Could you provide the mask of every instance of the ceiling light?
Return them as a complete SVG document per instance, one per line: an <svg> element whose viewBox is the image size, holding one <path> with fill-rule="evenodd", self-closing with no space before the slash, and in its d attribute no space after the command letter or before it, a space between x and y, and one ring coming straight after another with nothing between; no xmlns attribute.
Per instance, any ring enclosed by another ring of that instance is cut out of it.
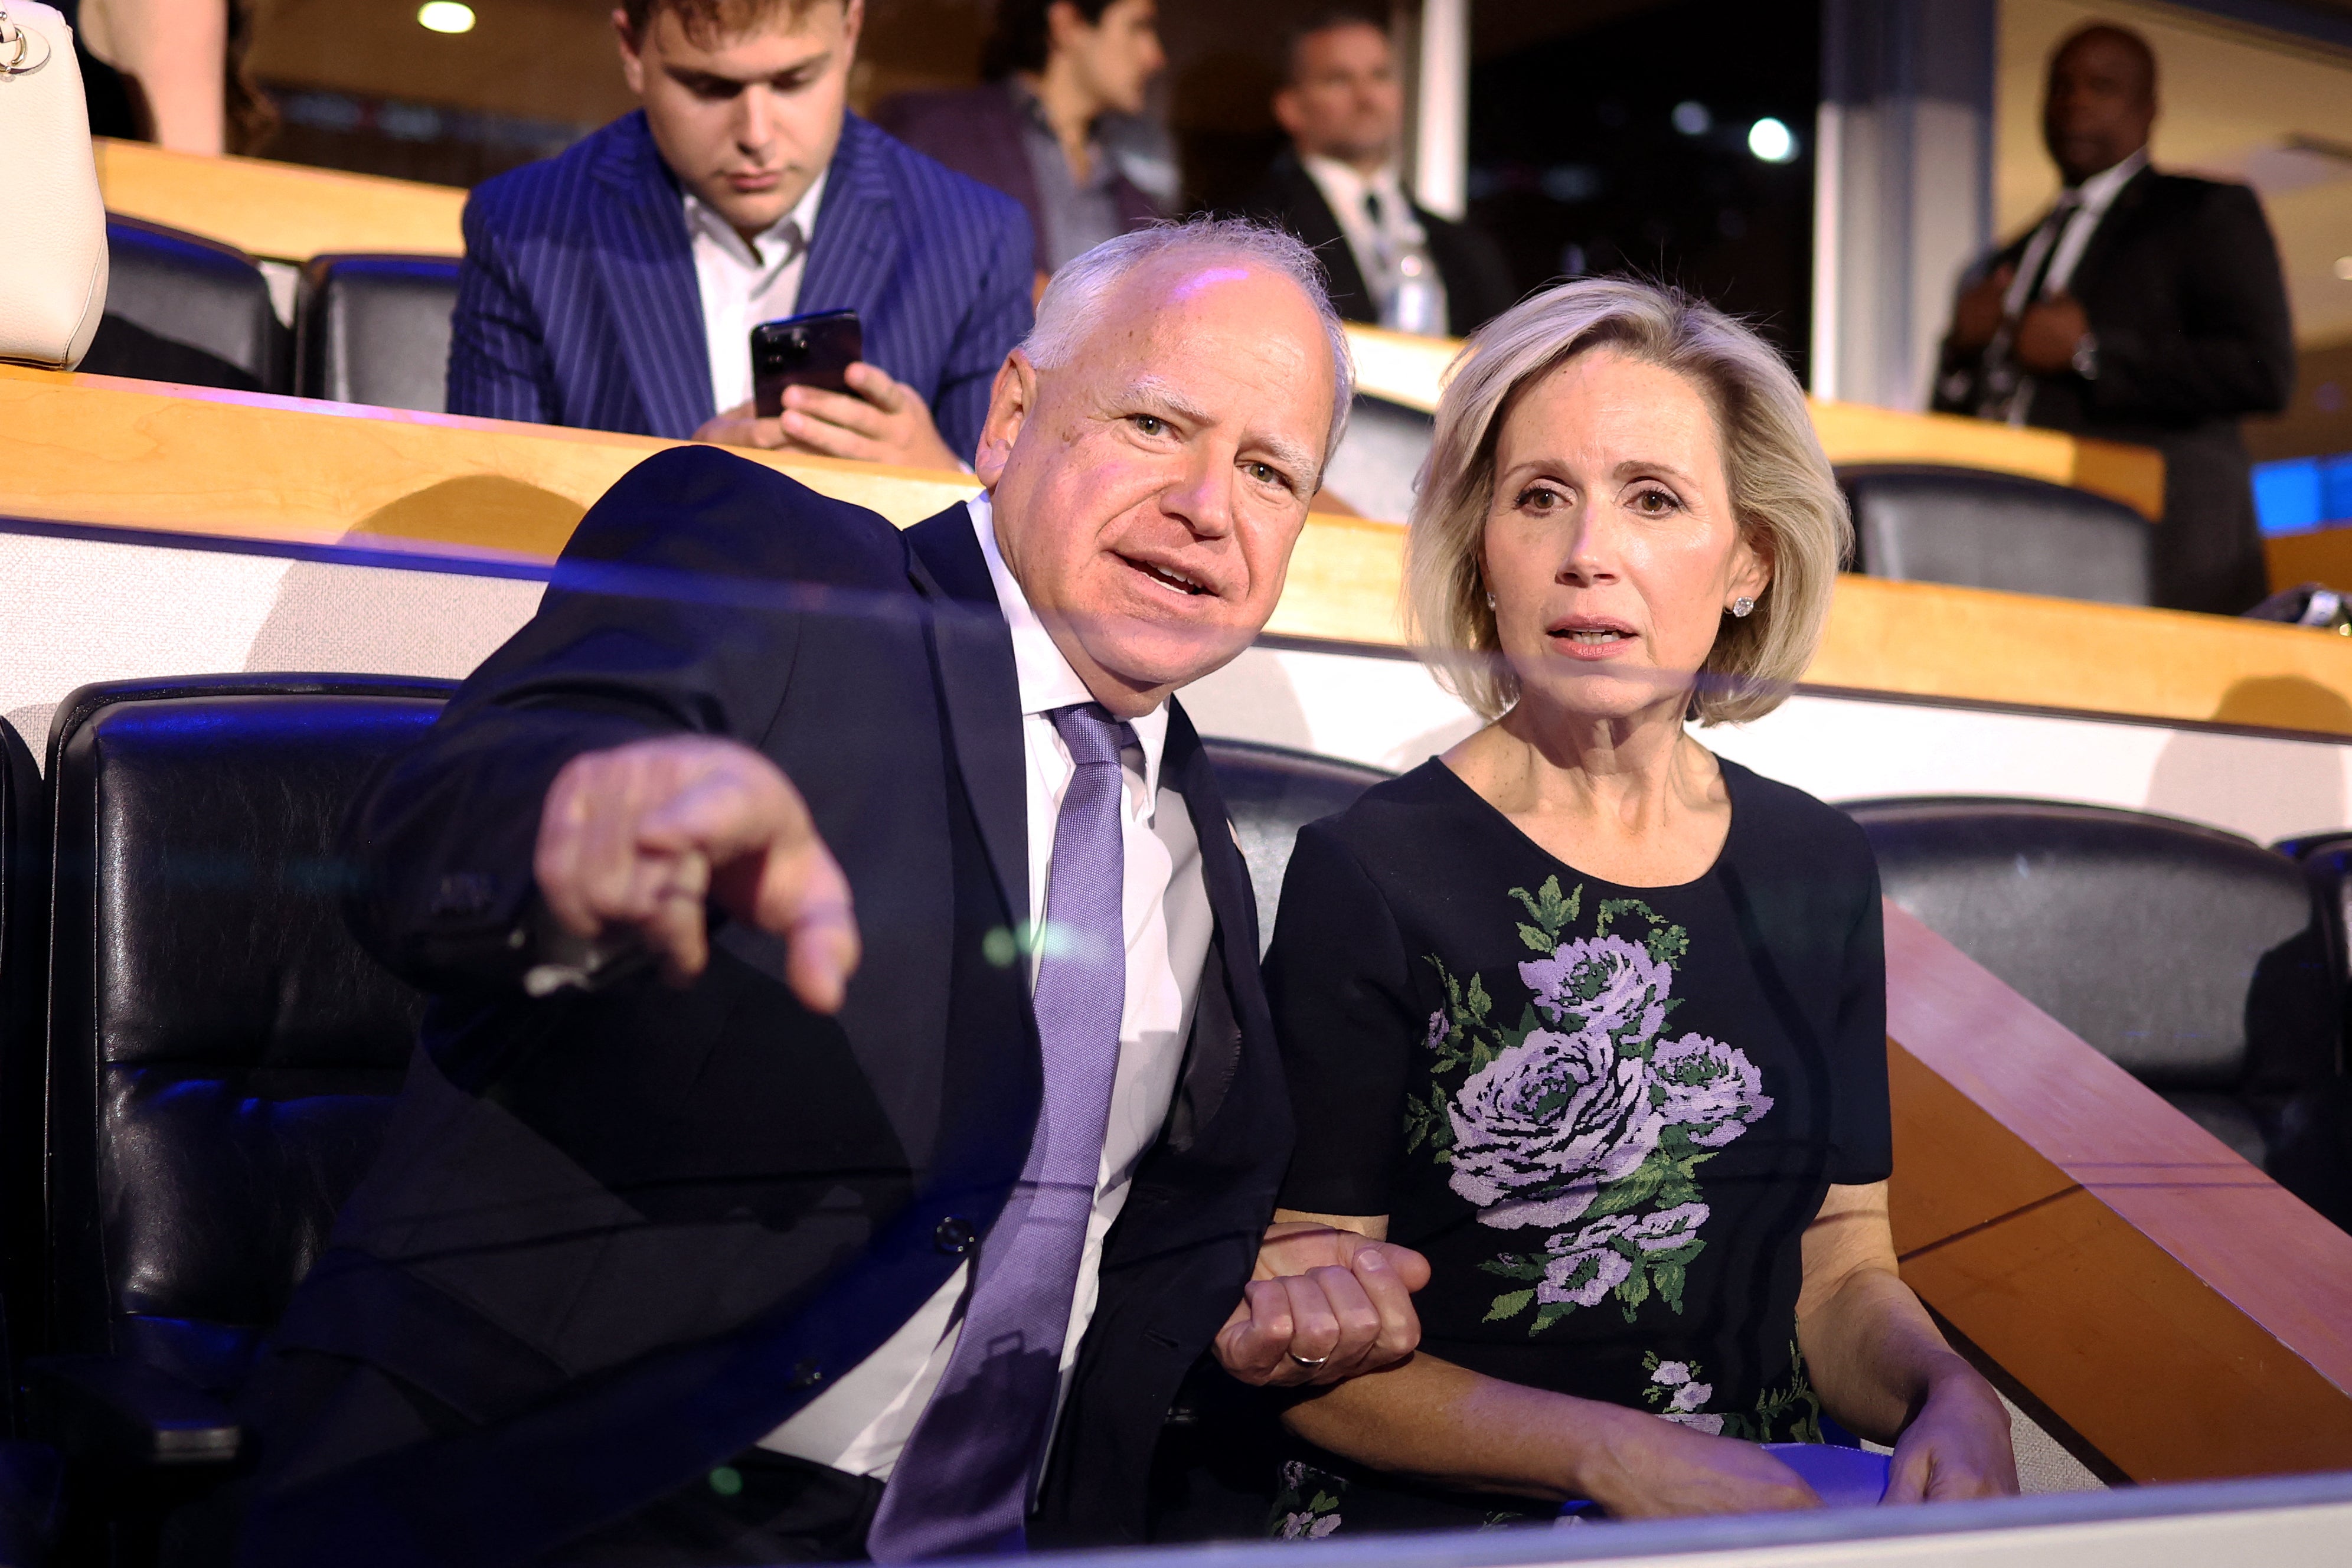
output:
<svg viewBox="0 0 2352 1568"><path fill-rule="evenodd" d="M476 16L473 8L458 0L427 0L417 12L417 22L425 28L437 33L455 35L469 32L476 26Z"/></svg>
<svg viewBox="0 0 2352 1568"><path fill-rule="evenodd" d="M2336 277L2340 280L2352 281L2352 255L2346 255L2336 258L2333 269Z"/></svg>
<svg viewBox="0 0 2352 1568"><path fill-rule="evenodd" d="M1696 101L1686 100L1675 105L1671 113L1671 121L1677 131L1688 136L1702 136L1712 127L1712 114L1705 105Z"/></svg>
<svg viewBox="0 0 2352 1568"><path fill-rule="evenodd" d="M1777 118L1766 117L1754 122L1748 131L1748 144L1750 152L1760 160L1774 163L1787 163L1797 156L1796 139L1788 126Z"/></svg>

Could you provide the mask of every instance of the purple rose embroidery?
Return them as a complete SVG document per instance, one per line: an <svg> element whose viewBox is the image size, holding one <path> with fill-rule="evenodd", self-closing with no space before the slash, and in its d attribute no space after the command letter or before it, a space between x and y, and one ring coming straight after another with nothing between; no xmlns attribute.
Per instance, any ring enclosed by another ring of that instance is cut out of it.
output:
<svg viewBox="0 0 2352 1568"><path fill-rule="evenodd" d="M1586 1214L1600 1185L1629 1174L1654 1151L1665 1119L1652 1100L1645 1065L1639 1058L1620 1056L1604 1030L1594 1026L1572 1035L1538 1028L1468 1079L1448 1109L1454 1137L1450 1184L1454 1192L1481 1208L1480 1222L1499 1228L1570 1223Z"/></svg>
<svg viewBox="0 0 2352 1568"><path fill-rule="evenodd" d="M1759 1069L1738 1048L1694 1033L1657 1046L1651 1058L1651 1071L1661 1093L1664 1121L1684 1127L1693 1144L1712 1149L1727 1144L1772 1107L1773 1100L1762 1092Z"/></svg>
<svg viewBox="0 0 2352 1568"><path fill-rule="evenodd" d="M1702 1202L1694 1202L1632 1217L1621 1234L1644 1254L1672 1250L1694 1240L1699 1228L1712 1213L1708 1205Z"/></svg>
<svg viewBox="0 0 2352 1568"><path fill-rule="evenodd" d="M1646 1041L1663 1027L1672 980L1671 967L1652 958L1643 947L1615 936L1577 940L1558 948L1549 958L1518 964L1519 977L1534 994L1536 1006L1553 1022L1572 1028L1596 1028L1613 1041Z"/></svg>
<svg viewBox="0 0 2352 1568"><path fill-rule="evenodd" d="M1596 1305L1612 1290L1632 1275L1633 1262L1609 1243L1628 1226L1629 1215L1608 1215L1586 1226L1572 1237L1565 1235L1551 1238L1545 1277L1536 1287L1536 1300L1547 1304Z"/></svg>
<svg viewBox="0 0 2352 1568"><path fill-rule="evenodd" d="M1424 1042L1425 1048L1433 1051L1441 1046L1448 1032L1448 1026L1443 1009L1432 1012Z"/></svg>

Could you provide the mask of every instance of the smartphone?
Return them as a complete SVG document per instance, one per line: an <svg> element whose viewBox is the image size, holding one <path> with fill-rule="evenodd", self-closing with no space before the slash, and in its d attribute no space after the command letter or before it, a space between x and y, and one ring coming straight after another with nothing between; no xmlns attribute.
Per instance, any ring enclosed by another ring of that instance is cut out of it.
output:
<svg viewBox="0 0 2352 1568"><path fill-rule="evenodd" d="M784 390L791 385L809 385L844 394L850 391L845 376L848 367L862 358L862 327L856 310L840 310L797 315L759 324L750 333L757 416L769 419L782 414Z"/></svg>

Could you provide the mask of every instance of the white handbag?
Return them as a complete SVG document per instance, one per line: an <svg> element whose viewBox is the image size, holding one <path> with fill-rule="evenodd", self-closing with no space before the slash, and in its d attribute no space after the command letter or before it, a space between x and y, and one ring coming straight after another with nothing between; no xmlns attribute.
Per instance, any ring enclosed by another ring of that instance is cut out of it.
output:
<svg viewBox="0 0 2352 1568"><path fill-rule="evenodd" d="M70 370L87 353L105 308L109 275L104 209L97 177L83 89L69 30L58 10L28 0L0 0L0 147L6 177L8 220L0 241L0 361Z"/></svg>

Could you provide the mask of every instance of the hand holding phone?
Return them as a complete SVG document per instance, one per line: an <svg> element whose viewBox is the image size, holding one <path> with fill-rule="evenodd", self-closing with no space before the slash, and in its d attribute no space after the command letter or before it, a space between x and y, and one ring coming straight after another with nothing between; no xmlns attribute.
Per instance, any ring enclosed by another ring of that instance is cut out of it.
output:
<svg viewBox="0 0 2352 1568"><path fill-rule="evenodd" d="M856 310L839 310L797 315L759 324L750 331L755 413L759 418L777 418L782 412L785 389L802 384L837 394L852 394L846 373L863 355L862 327Z"/></svg>

